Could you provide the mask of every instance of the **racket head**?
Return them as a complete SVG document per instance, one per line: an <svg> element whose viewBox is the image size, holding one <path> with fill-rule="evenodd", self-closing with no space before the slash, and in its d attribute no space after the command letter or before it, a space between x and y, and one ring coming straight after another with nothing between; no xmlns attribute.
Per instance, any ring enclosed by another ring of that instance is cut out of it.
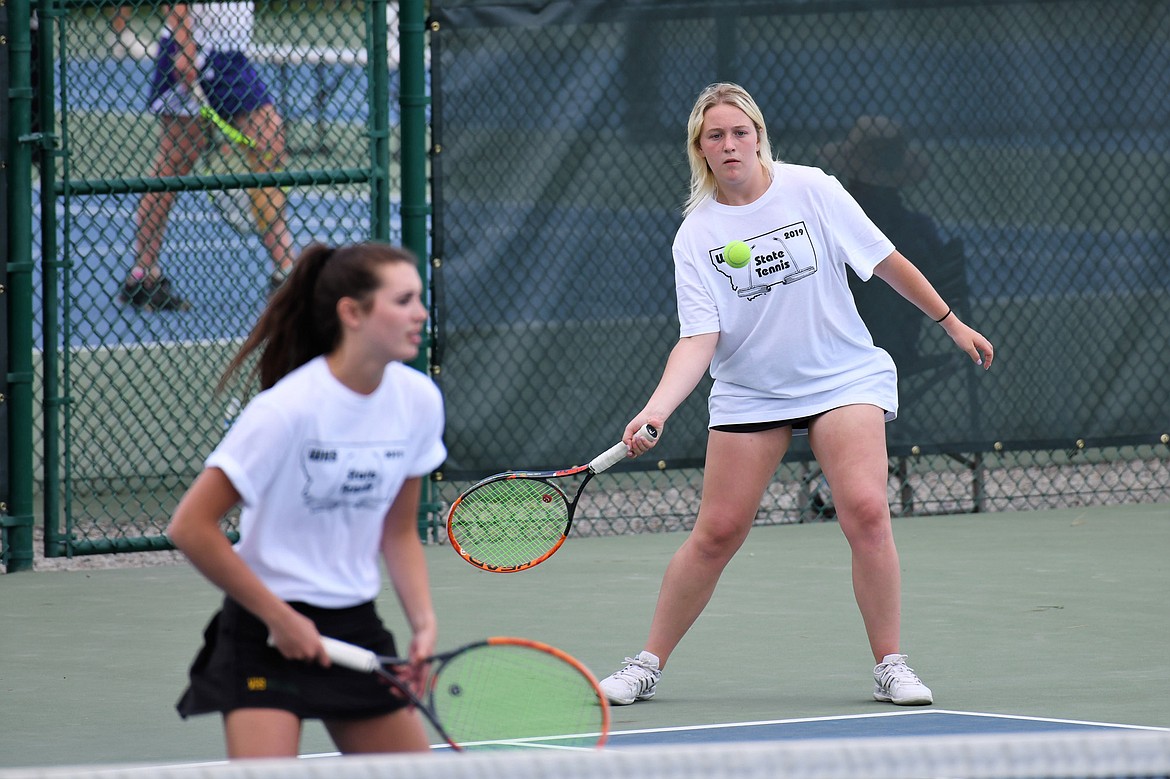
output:
<svg viewBox="0 0 1170 779"><path fill-rule="evenodd" d="M463 647L441 658L428 683L427 704L453 744L464 750L483 750L526 746L579 749L600 748L607 741L610 725L609 705L593 674L582 663L564 651L538 641L511 637L495 637Z"/></svg>
<svg viewBox="0 0 1170 779"><path fill-rule="evenodd" d="M220 115L211 105L209 100L197 78L189 87L193 96L198 104L200 117L208 121L216 127L230 140L234 143L245 147L252 148L256 147L256 141L234 126Z"/></svg>
<svg viewBox="0 0 1170 779"><path fill-rule="evenodd" d="M190 87L193 96L200 107L199 116L207 122L206 148L200 156L196 173L210 175L229 177L253 172L252 165L245 150L255 150L256 141L231 124L212 108L200 83L197 79ZM209 201L227 224L239 235L245 237L261 234L252 196L244 189L215 189L206 192Z"/></svg>
<svg viewBox="0 0 1170 779"><path fill-rule="evenodd" d="M498 573L518 572L532 567L551 557L566 540L571 525L573 505L570 498L552 479L586 471L584 467L556 472L516 472L500 474L478 482L458 497L451 506L447 518L448 538L454 550L467 562L483 570Z"/></svg>

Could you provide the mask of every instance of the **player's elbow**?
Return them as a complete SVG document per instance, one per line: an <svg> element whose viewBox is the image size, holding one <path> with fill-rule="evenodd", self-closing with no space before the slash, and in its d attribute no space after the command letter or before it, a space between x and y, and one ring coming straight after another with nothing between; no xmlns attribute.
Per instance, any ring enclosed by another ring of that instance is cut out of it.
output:
<svg viewBox="0 0 1170 779"><path fill-rule="evenodd" d="M190 523L185 521L183 513L176 512L169 523L165 531L165 535L172 545L177 549L184 552L189 549L192 542L191 536Z"/></svg>
<svg viewBox="0 0 1170 779"><path fill-rule="evenodd" d="M206 522L201 522L197 516L192 512L191 506L184 500L175 511L165 531L165 535L174 547L185 554L202 543L200 539L205 530Z"/></svg>

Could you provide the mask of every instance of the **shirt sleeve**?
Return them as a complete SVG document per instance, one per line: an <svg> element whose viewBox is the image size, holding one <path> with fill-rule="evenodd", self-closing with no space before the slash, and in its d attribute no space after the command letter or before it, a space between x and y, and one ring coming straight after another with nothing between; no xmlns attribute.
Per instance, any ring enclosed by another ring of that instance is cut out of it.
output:
<svg viewBox="0 0 1170 779"><path fill-rule="evenodd" d="M715 300L704 283L686 241L677 236L672 251L675 267L675 277L677 312L680 325L680 338L720 331L720 322L718 308Z"/></svg>
<svg viewBox="0 0 1170 779"><path fill-rule="evenodd" d="M240 495L244 506L255 506L293 448L293 430L291 424L279 410L259 396L245 407L221 442L205 461L205 467L216 467L223 471Z"/></svg>
<svg viewBox="0 0 1170 779"><path fill-rule="evenodd" d="M443 440L445 417L442 395L437 385L427 377L421 374L421 390L415 394L420 405L418 419L425 421L419 425L418 454L410 474L411 478L425 475L435 470L446 460L447 452Z"/></svg>
<svg viewBox="0 0 1170 779"><path fill-rule="evenodd" d="M856 201L845 189L836 178L826 175L827 184L824 188L824 204L829 224L835 237L840 254L861 280L866 281L871 277L876 266L895 250L895 246L873 222Z"/></svg>

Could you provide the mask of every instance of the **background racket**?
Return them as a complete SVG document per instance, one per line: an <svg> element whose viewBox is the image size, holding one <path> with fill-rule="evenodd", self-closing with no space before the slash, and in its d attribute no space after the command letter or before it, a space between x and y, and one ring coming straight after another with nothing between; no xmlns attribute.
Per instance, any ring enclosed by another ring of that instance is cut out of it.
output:
<svg viewBox="0 0 1170 779"><path fill-rule="evenodd" d="M326 649L335 665L376 674L408 698L423 714L440 736L456 750L504 748L527 744L552 748L596 748L604 745L609 733L609 706L594 677L586 667L567 653L538 641L506 637L492 637L432 657L422 696L417 695L396 675L396 668L409 664L405 659L379 656L363 648L331 638L322 638Z"/></svg>
<svg viewBox="0 0 1170 779"><path fill-rule="evenodd" d="M452 547L464 560L481 569L499 573L516 572L530 568L548 559L559 549L569 534L578 502L591 477L626 458L627 446L621 441L586 464L558 471L511 471L488 477L464 491L453 503L448 513L447 530ZM658 431L647 424L637 434L649 440L657 439Z"/></svg>
<svg viewBox="0 0 1170 779"><path fill-rule="evenodd" d="M254 154L257 142L224 119L211 105L201 85L196 81L191 88L192 94L200 106L200 116L207 122L209 136L206 150L200 158L198 170L199 175L233 175L253 172L249 154ZM207 195L210 202L228 225L242 236L258 235L260 231L255 214L254 198L246 189L208 190Z"/></svg>

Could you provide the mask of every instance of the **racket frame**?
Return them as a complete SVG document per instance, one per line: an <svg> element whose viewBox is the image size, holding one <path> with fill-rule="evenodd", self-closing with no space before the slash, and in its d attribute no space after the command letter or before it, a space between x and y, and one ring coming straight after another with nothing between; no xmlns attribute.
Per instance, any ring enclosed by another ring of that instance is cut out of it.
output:
<svg viewBox="0 0 1170 779"><path fill-rule="evenodd" d="M586 464L558 470L510 471L493 475L479 481L461 493L448 509L447 522L448 539L455 552L468 563L482 570L495 573L513 573L529 569L545 561L558 551L567 539L573 524L576 508L586 486L595 475L611 467L627 457L628 449L623 442L619 442ZM458 539L456 514L461 503L476 490L491 484L520 479L542 481L566 502L567 517L559 539L544 553L529 561L514 565L497 565L475 557L465 549ZM552 480L573 477L583 473L584 477L578 485L572 498ZM658 432L653 426L646 424L636 434L653 441L657 439Z"/></svg>
<svg viewBox="0 0 1170 779"><path fill-rule="evenodd" d="M208 143L203 155L226 155L212 150L222 148L218 138L214 137L217 131L227 139L235 150L234 155L244 162L246 170L251 171L251 164L247 157L247 153L256 151L257 141L234 126L213 108L197 77L189 89L199 107L199 117L207 123ZM245 237L262 235L255 216L253 200L247 189L206 190L208 199L226 223L238 234Z"/></svg>
<svg viewBox="0 0 1170 779"><path fill-rule="evenodd" d="M455 751L464 751L464 747L447 732L434 710L434 692L444 668L454 659L470 651L492 646L516 646L543 652L572 667L591 686L601 708L601 725L595 747L600 748L607 742L610 726L609 704L594 675L577 659L560 649L536 640L512 637L492 637L469 643L452 650L433 655L424 661L429 667L424 684L425 702L392 669L411 664L407 658L381 656L364 648L333 638L322 636L322 642L333 664L357 671L375 674L388 683L422 713L438 735Z"/></svg>
<svg viewBox="0 0 1170 779"><path fill-rule="evenodd" d="M454 501L448 512L447 525L448 539L456 553L467 562L479 569L495 573L513 573L531 568L548 559L563 545L571 529L577 504L585 486L595 474L585 465L556 471L515 471L498 474L485 478L469 488ZM496 483L524 479L543 482L563 500L566 506L566 519L559 538L548 550L530 561L514 565L499 565L477 558L465 549L458 539L456 513L461 503L477 489ZM572 498L551 480L576 476L582 473L586 473Z"/></svg>
<svg viewBox="0 0 1170 779"><path fill-rule="evenodd" d="M226 120L212 107L208 98L197 78L190 86L191 94L199 105L199 113L200 117L210 122L235 144L251 149L255 149L257 145L256 140L247 135Z"/></svg>

